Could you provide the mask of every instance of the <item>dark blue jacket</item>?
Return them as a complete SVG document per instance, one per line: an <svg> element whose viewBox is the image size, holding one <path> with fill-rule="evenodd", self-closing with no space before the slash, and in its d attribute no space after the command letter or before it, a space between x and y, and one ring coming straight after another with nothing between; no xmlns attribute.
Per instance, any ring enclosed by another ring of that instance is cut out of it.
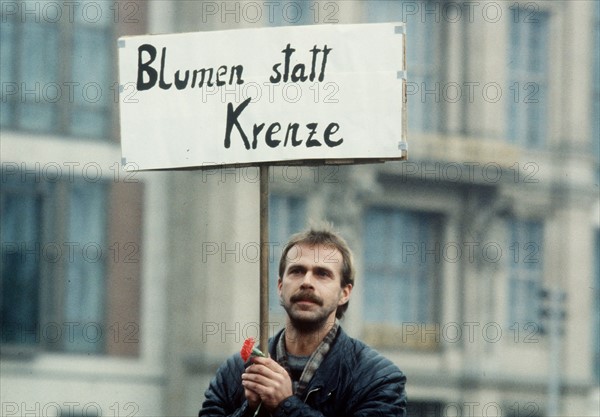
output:
<svg viewBox="0 0 600 417"><path fill-rule="evenodd" d="M351 338L340 328L331 348L310 382L302 399L294 396L284 400L271 416L275 417L406 417L405 376L393 363L359 340ZM241 376L244 371L244 364L240 355L236 354L230 358L220 367L205 394L205 400L199 413L199 417L244 417L251 416L241 383ZM270 356L275 358L275 348L281 332L269 341ZM269 415L261 412L261 416Z"/></svg>

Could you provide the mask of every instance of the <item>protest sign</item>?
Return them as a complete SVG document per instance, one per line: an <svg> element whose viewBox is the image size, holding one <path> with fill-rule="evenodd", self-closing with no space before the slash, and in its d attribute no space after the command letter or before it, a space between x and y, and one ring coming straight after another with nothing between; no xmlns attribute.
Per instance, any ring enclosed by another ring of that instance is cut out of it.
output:
<svg viewBox="0 0 600 417"><path fill-rule="evenodd" d="M298 26L126 37L119 39L120 104L122 153L128 169L168 169L269 164L310 163L352 163L406 159L405 60L404 27L402 23Z"/></svg>

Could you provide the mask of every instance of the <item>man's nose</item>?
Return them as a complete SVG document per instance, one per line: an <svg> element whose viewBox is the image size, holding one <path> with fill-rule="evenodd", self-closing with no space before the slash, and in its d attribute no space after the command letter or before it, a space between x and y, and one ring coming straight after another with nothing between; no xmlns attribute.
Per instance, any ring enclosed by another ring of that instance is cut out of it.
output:
<svg viewBox="0 0 600 417"><path fill-rule="evenodd" d="M305 273L305 274L302 281L302 287L312 287L313 285L313 280L314 276L312 272L310 270Z"/></svg>

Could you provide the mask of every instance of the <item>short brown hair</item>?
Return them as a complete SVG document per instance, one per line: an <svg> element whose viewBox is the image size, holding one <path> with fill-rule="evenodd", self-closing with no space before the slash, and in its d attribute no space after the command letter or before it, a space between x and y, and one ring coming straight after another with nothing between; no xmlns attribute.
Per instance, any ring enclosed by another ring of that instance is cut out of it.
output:
<svg viewBox="0 0 600 417"><path fill-rule="evenodd" d="M338 234L330 229L323 228L319 229L310 229L293 235L283 249L279 264L279 279L282 279L287 265L287 256L290 249L296 245L306 244L310 246L321 245L330 246L339 251L342 255L341 282L341 287L343 288L350 284L354 287L354 282L355 272L352 253L346 241ZM348 307L349 301L344 304L339 306L336 311L336 318L341 319Z"/></svg>

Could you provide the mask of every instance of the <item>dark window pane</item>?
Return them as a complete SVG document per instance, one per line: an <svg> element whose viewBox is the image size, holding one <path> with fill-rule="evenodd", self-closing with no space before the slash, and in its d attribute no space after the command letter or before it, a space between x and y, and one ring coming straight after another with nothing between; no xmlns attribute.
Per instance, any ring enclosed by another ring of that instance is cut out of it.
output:
<svg viewBox="0 0 600 417"><path fill-rule="evenodd" d="M24 24L22 28L23 41L19 56L19 78L21 94L20 100L21 106L21 111L19 115L19 127L26 130L43 131L53 131L57 128L58 118L56 103L52 103L45 95L46 89L50 83L56 83L59 79L59 47L57 26L48 24Z"/></svg>
<svg viewBox="0 0 600 417"><path fill-rule="evenodd" d="M75 94L71 116L71 134L88 137L103 137L108 133L108 118L112 92L109 79L111 58L110 49L105 46L111 41L108 29L95 27L79 26L74 32L74 44L72 69L73 81L78 83L80 94Z"/></svg>
<svg viewBox="0 0 600 417"><path fill-rule="evenodd" d="M39 310L40 250L41 243L40 238L42 198L35 191L35 184L19 184L13 189L10 184L4 184L1 197L1 229L0 234L2 243L1 278L1 317L2 343L34 344L38 342Z"/></svg>
<svg viewBox="0 0 600 417"><path fill-rule="evenodd" d="M15 24L10 18L0 24L0 79L3 83L2 92L0 99L0 126L10 126L14 121L14 102L19 98L18 88L18 84L15 79L14 72L14 59L12 59L15 53Z"/></svg>
<svg viewBox="0 0 600 417"><path fill-rule="evenodd" d="M107 247L105 234L106 230L106 191L104 183L76 182L70 192L68 241L76 245L76 255L68 265L65 287L65 306L64 317L66 322L80 323L73 338L65 343L64 350L72 352L94 352L99 353L104 350L105 331L104 327L106 284L105 252Z"/></svg>
<svg viewBox="0 0 600 417"><path fill-rule="evenodd" d="M509 282L509 324L518 323L522 325L531 322L538 322L540 307L539 293L542 283L543 226L541 222L512 219L508 221L508 225L510 236L509 244L510 254L507 258L510 264L509 269L510 273Z"/></svg>
<svg viewBox="0 0 600 417"><path fill-rule="evenodd" d="M365 297L365 317L367 321L394 324L405 322L413 322L430 323L434 321L432 305L433 301L432 286L439 254L435 254L440 245L436 243L439 235L439 215L395 209L379 208L372 208L367 211L365 219ZM377 299L377 303L369 302Z"/></svg>

